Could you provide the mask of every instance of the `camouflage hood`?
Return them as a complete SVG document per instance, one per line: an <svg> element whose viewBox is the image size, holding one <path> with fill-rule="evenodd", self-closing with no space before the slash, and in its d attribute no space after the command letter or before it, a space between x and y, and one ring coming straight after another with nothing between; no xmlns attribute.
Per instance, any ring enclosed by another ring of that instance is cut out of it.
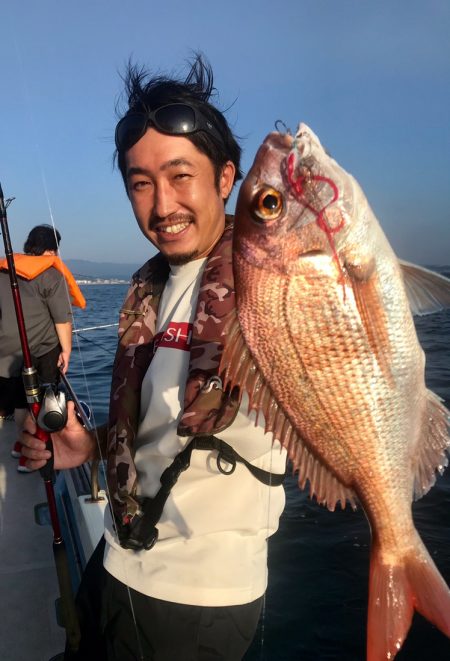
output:
<svg viewBox="0 0 450 661"><path fill-rule="evenodd" d="M159 301L170 271L168 263L162 255L158 254L144 265L133 277L119 320L119 342L114 363L111 390L108 441L108 484L114 512L118 521L124 523L136 512L136 469L134 463L134 446L139 420L141 384L153 356L153 347ZM228 317L235 307L235 297L232 266L232 224L227 216L227 225L221 239L209 256L202 277L193 327L188 376L185 390L184 409L177 431L182 436L204 435L216 433L230 425L238 410L237 392L223 391L218 371L225 338L223 331Z"/></svg>

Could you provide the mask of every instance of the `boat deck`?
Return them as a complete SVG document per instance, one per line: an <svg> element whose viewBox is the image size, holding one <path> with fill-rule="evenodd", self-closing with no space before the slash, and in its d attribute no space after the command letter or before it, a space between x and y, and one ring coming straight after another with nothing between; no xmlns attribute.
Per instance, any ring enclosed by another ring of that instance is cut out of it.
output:
<svg viewBox="0 0 450 661"><path fill-rule="evenodd" d="M46 500L43 482L39 473L21 474L16 471L17 461L9 455L15 437L15 422L0 420L0 593L2 597L0 624L0 660L5 661L47 661L64 650L65 630L57 625L54 601L58 598L58 588L52 548L52 530L50 526L40 526L34 520L34 506Z"/></svg>

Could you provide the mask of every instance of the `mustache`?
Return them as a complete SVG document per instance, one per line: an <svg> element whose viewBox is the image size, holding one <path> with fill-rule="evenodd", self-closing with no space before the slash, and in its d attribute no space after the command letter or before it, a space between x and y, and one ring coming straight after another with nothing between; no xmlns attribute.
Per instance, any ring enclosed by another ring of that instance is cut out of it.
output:
<svg viewBox="0 0 450 661"><path fill-rule="evenodd" d="M193 222L195 217L191 214L183 213L175 213L171 215L163 218L155 215L151 215L149 223L151 229L155 229L156 226L162 223L171 225L183 222Z"/></svg>

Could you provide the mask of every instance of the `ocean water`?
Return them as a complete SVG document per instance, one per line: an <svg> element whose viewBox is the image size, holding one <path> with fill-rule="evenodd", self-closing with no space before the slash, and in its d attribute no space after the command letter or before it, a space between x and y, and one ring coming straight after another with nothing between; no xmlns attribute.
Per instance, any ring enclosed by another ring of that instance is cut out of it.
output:
<svg viewBox="0 0 450 661"><path fill-rule="evenodd" d="M295 478L290 476L286 483L287 502L278 533L269 541L269 583L263 612L256 637L244 661L364 661L365 653L370 537L369 526L362 511L340 510L333 513L311 501L305 492L299 490ZM116 340L117 326L77 334L79 352L75 343L69 377L79 396L90 402L97 425L106 419L109 393L109 384ZM415 523L425 544L446 581L450 586L450 468L429 493L413 505ZM450 310L417 319L416 324L419 337L427 356L426 377L428 386L444 399L450 409ZM450 661L450 641L417 613L408 637L396 659L400 661ZM116 322L127 285L91 285L82 287L88 303L86 311L77 311L75 321L76 329ZM442 269L443 273L450 277L450 269Z"/></svg>

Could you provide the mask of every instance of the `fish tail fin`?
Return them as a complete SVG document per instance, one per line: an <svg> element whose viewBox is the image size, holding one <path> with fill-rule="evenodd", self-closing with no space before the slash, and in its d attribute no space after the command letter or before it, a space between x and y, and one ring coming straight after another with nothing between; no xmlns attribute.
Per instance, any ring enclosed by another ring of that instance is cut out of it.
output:
<svg viewBox="0 0 450 661"><path fill-rule="evenodd" d="M379 547L373 549L371 559L369 593L367 650L367 661L384 661L394 659L401 647L410 627L415 609L450 638L450 591L419 537L418 544L396 564L386 564L382 559Z"/></svg>

